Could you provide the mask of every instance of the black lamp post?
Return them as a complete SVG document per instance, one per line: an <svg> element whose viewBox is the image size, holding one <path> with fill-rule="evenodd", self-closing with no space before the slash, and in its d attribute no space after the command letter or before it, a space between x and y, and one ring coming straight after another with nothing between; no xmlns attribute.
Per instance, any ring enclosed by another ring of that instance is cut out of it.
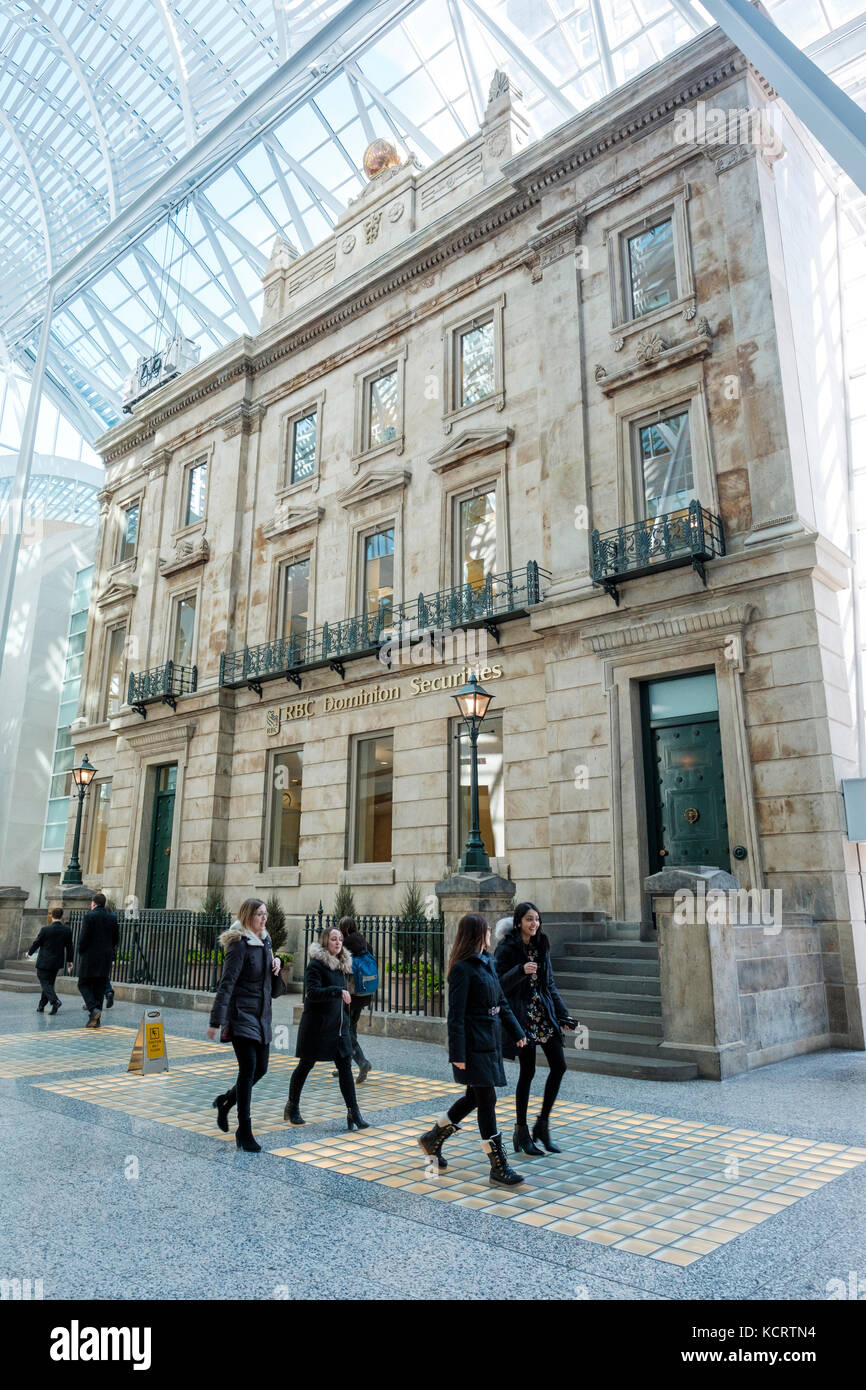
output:
<svg viewBox="0 0 866 1390"><path fill-rule="evenodd" d="M62 879L63 884L81 885L82 875L78 856L83 804L87 789L96 772L85 753L80 764L72 768L73 780L78 788L78 803L75 830L70 860Z"/></svg>
<svg viewBox="0 0 866 1390"><path fill-rule="evenodd" d="M471 744L471 826L461 862L461 872L481 871L490 872L490 862L481 837L479 811L477 743L481 724L493 697L480 686L473 671L467 684L453 695L465 721Z"/></svg>

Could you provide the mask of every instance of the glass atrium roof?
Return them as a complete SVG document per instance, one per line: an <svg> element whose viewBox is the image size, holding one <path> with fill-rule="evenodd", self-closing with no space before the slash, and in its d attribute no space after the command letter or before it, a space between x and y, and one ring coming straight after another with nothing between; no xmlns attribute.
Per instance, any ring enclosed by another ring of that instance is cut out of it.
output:
<svg viewBox="0 0 866 1390"><path fill-rule="evenodd" d="M303 252L327 235L337 216L362 187L361 156L370 140L384 135L427 164L477 131L494 69L504 66L524 92L533 133L538 137L672 52L712 22L699 0L351 0L141 0L0 0L0 354L27 372L34 359L50 278L56 289L44 392L88 442L121 417L121 386L138 358L178 333L197 341L203 358L239 334L257 331L263 269L277 232ZM866 100L866 0L764 0L774 21L860 102Z"/></svg>

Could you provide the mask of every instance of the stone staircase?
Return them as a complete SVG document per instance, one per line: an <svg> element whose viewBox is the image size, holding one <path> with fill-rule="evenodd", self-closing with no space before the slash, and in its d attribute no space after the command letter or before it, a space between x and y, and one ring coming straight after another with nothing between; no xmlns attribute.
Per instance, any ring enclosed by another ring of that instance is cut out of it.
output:
<svg viewBox="0 0 866 1390"><path fill-rule="evenodd" d="M612 921L599 912L574 914L545 914L544 927L552 942L552 962L557 987L572 1016L589 1030L587 1049L575 1049L572 1034L564 1034L568 1069L657 1081L684 1081L698 1078L698 1068L692 1063L667 1058L659 1048L663 1038L658 951L656 943L640 940L640 924Z"/></svg>
<svg viewBox="0 0 866 1390"><path fill-rule="evenodd" d="M35 963L26 961L8 961L3 969L0 969L0 989L15 993L38 994L42 992L36 976Z"/></svg>

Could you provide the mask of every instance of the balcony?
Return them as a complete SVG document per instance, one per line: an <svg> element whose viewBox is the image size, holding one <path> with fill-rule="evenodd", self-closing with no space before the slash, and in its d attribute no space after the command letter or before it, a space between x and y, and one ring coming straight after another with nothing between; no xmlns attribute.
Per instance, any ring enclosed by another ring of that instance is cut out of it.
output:
<svg viewBox="0 0 866 1390"><path fill-rule="evenodd" d="M378 655L387 643L401 640L420 641L427 633L484 626L499 642L499 624L525 616L529 608L541 601L543 584L551 577L531 561L524 568L487 576L482 584L457 586L400 605L381 605L379 613L348 618L309 631L300 639L293 636L221 654L219 686L232 687L246 686L262 697L262 681L285 677L301 689L302 673L327 666L345 679L345 662Z"/></svg>
<svg viewBox="0 0 866 1390"><path fill-rule="evenodd" d="M690 564L706 586L705 561L725 555L724 535L721 520L693 500L686 509L646 520L602 534L595 529L592 534L592 581L606 591L619 604L618 588L623 581Z"/></svg>
<svg viewBox="0 0 866 1390"><path fill-rule="evenodd" d="M183 667L170 661L163 665L138 674L131 672L128 687L127 704L143 718L147 717L146 704L158 701L165 703L175 710L177 698L181 695L195 692L197 688L197 666Z"/></svg>

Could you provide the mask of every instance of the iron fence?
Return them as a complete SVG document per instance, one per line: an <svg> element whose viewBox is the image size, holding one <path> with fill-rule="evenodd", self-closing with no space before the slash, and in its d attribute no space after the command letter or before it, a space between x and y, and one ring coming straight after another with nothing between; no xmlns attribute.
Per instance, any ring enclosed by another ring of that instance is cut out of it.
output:
<svg viewBox="0 0 866 1390"><path fill-rule="evenodd" d="M384 1012L443 1018L445 1006L444 918L407 918L384 915L356 915L354 919L359 932L366 940L377 963L379 975L377 991L372 997L374 1009ZM321 902L318 911L305 917L304 936L304 974L309 956L309 947L324 931L338 926L339 919L324 913ZM306 979L304 979L304 998L306 994Z"/></svg>
<svg viewBox="0 0 866 1390"><path fill-rule="evenodd" d="M725 555L724 534L721 519L694 500L679 511L648 519L601 534L595 529L592 534L592 581L607 591L618 605L618 585L624 581L690 563L706 585L705 561Z"/></svg>
<svg viewBox="0 0 866 1390"><path fill-rule="evenodd" d="M231 913L209 914L192 911L156 909L139 909L136 914L117 911L120 937L111 975L112 983L145 984L165 988L184 989L202 992L215 992L222 968L224 953L217 938L233 919ZM85 910L77 910L70 913L68 921L73 933L74 973L79 974L79 938Z"/></svg>
<svg viewBox="0 0 866 1390"><path fill-rule="evenodd" d="M175 710L178 696L197 691L197 666L185 667L169 661L163 665L138 673L130 672L127 695L127 704L145 719L147 703L160 700Z"/></svg>

